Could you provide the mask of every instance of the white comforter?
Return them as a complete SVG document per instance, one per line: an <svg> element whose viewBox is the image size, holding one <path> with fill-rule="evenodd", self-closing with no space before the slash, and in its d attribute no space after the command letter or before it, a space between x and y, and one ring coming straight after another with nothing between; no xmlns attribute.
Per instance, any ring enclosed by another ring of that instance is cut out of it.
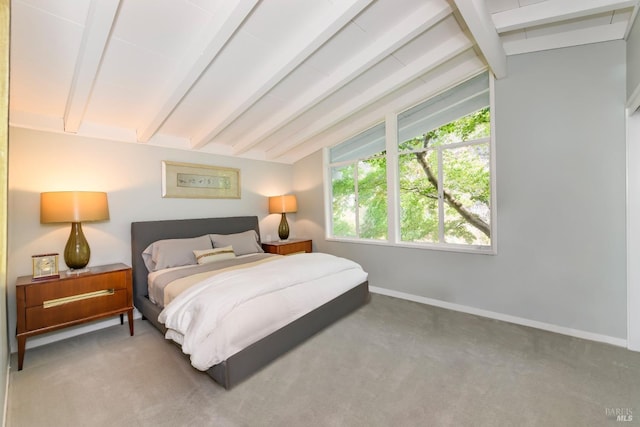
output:
<svg viewBox="0 0 640 427"><path fill-rule="evenodd" d="M191 356L192 365L198 369L205 370L229 357L247 345L258 340L366 280L367 275L356 262L322 253L312 253L288 256L246 269L228 271L208 278L182 293L164 308L158 319L168 328L166 337L182 345L183 352Z"/></svg>

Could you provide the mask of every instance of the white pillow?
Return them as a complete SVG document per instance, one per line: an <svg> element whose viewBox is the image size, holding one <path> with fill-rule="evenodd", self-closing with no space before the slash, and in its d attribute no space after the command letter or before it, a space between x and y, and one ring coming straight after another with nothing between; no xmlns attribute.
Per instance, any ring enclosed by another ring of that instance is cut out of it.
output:
<svg viewBox="0 0 640 427"><path fill-rule="evenodd" d="M225 247L202 250L194 250L193 252L198 264L205 264L222 260L234 258L236 257L232 246L227 246Z"/></svg>
<svg viewBox="0 0 640 427"><path fill-rule="evenodd" d="M199 237L180 239L167 239L157 241L148 246L142 254L143 259L148 270L150 272L168 268L186 265L193 265L197 264L193 251L198 250L212 249L212 243L207 234Z"/></svg>

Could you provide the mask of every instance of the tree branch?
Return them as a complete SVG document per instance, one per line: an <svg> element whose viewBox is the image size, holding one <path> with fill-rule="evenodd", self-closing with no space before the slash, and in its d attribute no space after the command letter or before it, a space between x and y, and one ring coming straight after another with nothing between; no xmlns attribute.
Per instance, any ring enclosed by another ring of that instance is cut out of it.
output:
<svg viewBox="0 0 640 427"><path fill-rule="evenodd" d="M443 196L445 203L455 210L471 225L480 231L488 237L490 237L490 226L484 220L474 213L469 211L448 192L443 189ZM438 180L426 160L426 151L415 153L417 161L421 166L426 175L429 182L437 189L438 188ZM428 149L429 139L427 134L423 134L423 147Z"/></svg>
<svg viewBox="0 0 640 427"><path fill-rule="evenodd" d="M400 189L405 191L409 191L417 194L423 197L432 199L437 200L438 198L437 194L435 195L430 192L425 191L419 187L417 186L401 186Z"/></svg>

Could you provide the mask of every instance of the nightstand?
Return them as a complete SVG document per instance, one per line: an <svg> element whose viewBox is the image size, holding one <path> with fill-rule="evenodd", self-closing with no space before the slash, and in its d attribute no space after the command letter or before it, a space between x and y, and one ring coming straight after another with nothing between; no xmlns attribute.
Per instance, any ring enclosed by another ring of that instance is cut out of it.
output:
<svg viewBox="0 0 640 427"><path fill-rule="evenodd" d="M92 267L86 272L68 275L66 271L61 272L59 278L33 280L32 276L23 276L18 278L16 284L18 354L18 370L22 369L27 338L36 335L103 318L120 314L122 323L122 314L127 313L130 336L134 335L132 287L132 271L129 266L122 264L112 264L108 265Z"/></svg>
<svg viewBox="0 0 640 427"><path fill-rule="evenodd" d="M266 253L270 253L282 255L286 255L303 252L312 253L312 240L308 239L290 239L286 241L280 241L266 242L262 243L262 247Z"/></svg>

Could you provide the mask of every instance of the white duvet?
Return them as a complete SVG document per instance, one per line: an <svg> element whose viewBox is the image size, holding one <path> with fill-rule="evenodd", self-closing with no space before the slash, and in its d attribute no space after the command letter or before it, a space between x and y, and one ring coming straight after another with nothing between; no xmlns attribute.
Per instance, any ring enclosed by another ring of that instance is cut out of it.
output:
<svg viewBox="0 0 640 427"><path fill-rule="evenodd" d="M190 355L192 365L198 369L205 370L227 358L243 348L307 313L366 280L367 275L356 262L322 253L312 253L287 256L249 268L229 271L207 278L183 292L164 308L158 319L168 328L166 337L180 344L184 353Z"/></svg>

